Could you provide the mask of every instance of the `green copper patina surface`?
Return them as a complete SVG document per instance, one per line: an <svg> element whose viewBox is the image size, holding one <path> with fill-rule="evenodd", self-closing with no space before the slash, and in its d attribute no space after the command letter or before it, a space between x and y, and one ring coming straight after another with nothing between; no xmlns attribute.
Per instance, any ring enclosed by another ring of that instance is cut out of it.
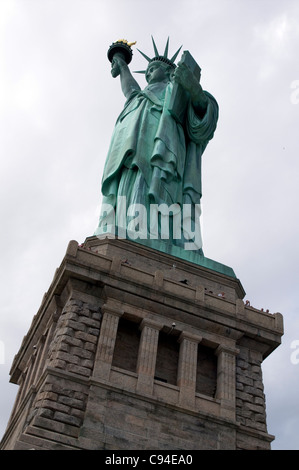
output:
<svg viewBox="0 0 299 470"><path fill-rule="evenodd" d="M163 55L159 55L157 48L153 39L155 56L151 59L139 50L148 62L147 69L138 73L144 73L148 85L142 90L132 74L128 66L132 58L132 50L126 41L121 40L111 46L108 52L108 57L111 62L111 73L114 78L119 76L122 90L127 100L116 122L104 168L102 183L103 206L106 208L105 219L109 221L108 206L113 210L117 237L122 218L118 202L120 197L126 197L126 207L136 207L141 204L146 210L146 216L149 220L151 205L165 204L169 207L174 204L179 208L191 207L190 217L193 224L198 214L194 209L199 207L202 194L201 167L202 155L209 141L213 138L218 118L218 105L214 97L202 88L200 82L200 68L189 53L185 51L179 63L175 65L174 61L179 51L169 60L168 55L168 40ZM150 229L146 228L147 236L135 241L175 255L202 265L207 264L207 259L203 256L201 237L196 239L192 254L184 249L185 231L181 228L182 238L172 237L172 230L168 240L151 240ZM103 230L103 215L95 234L100 237L107 229Z"/></svg>

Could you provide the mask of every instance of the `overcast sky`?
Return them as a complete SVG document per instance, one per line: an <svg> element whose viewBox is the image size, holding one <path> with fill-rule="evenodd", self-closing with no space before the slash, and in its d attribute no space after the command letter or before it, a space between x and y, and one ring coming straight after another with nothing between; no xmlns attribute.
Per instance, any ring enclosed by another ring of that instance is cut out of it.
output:
<svg viewBox="0 0 299 470"><path fill-rule="evenodd" d="M0 358L0 438L4 433L18 387L9 383L9 369L25 335L70 241L74 239L81 243L94 232L97 225L103 167L115 121L125 102L118 80L111 77L106 51L113 41L122 38L137 42L136 46L149 56L153 55L151 34L162 53L169 35L171 55L183 44L182 50L189 50L202 69L201 85L216 97L220 108L218 128L203 157L203 208L202 225L204 252L207 257L232 267L240 280L252 305L284 314L285 332L282 345L263 362L263 369L267 408L268 432L276 436L272 449L299 449L299 322L298 283L299 249L298 193L299 173L298 149L299 109L299 4L297 0L33 0L0 0L0 162L1 277L0 356L2 345L5 353ZM131 70L143 70L147 64L135 48ZM136 75L140 85L145 86L144 76Z"/></svg>

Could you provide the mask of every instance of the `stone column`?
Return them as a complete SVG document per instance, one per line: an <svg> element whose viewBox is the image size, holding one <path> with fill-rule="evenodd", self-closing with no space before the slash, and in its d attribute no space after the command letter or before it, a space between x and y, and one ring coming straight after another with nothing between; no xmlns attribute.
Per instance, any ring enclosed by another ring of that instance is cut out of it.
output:
<svg viewBox="0 0 299 470"><path fill-rule="evenodd" d="M94 367L93 376L99 378L109 380L109 378L112 362L116 338L119 320L119 318L123 315L124 311L119 307L109 303L103 305L102 310L102 320L97 350Z"/></svg>
<svg viewBox="0 0 299 470"><path fill-rule="evenodd" d="M156 363L159 334L159 330L164 326L146 318L142 320L140 327L141 335L138 355L137 370L138 377L137 386L137 391L142 393L151 394L153 393L153 387Z"/></svg>
<svg viewBox="0 0 299 470"><path fill-rule="evenodd" d="M221 400L221 416L235 420L236 406L236 356L240 351L232 347L228 347L220 344L216 350L216 355L218 356L217 371L217 385L216 398Z"/></svg>
<svg viewBox="0 0 299 470"><path fill-rule="evenodd" d="M198 345L201 342L202 338L183 331L179 338L180 348L178 370L178 378L177 383L180 388L179 404L186 407L194 408L195 404L196 379L197 373L197 367Z"/></svg>

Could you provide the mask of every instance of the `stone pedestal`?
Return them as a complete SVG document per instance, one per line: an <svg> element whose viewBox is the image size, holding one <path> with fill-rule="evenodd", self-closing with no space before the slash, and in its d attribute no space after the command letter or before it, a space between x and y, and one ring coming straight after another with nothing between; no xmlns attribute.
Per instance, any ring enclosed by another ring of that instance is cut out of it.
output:
<svg viewBox="0 0 299 470"><path fill-rule="evenodd" d="M284 330L281 313L266 313L244 304L245 291L231 269L210 261L197 264L127 240L101 240L91 236L80 247L76 241L71 242L12 365L11 382L19 385L19 392L1 445L1 449L147 449L151 450L202 449L268 449L274 437L267 432L261 363L279 344Z"/></svg>

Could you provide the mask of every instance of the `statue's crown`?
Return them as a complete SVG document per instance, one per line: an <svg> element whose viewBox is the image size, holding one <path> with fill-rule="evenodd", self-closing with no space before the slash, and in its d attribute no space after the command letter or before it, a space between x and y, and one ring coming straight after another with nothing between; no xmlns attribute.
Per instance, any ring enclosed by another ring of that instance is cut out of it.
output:
<svg viewBox="0 0 299 470"><path fill-rule="evenodd" d="M158 50L155 43L154 39L152 36L152 40L155 56L152 58L148 57L147 55L138 49L137 49L142 55L149 63L155 62L157 61L162 62L174 68L176 67L175 62L174 62L178 55L180 51L182 46L178 49L176 53L170 58L168 58L169 37L167 40L165 48L164 53L163 55L159 54ZM146 73L146 70L142 71L138 71L134 73Z"/></svg>

